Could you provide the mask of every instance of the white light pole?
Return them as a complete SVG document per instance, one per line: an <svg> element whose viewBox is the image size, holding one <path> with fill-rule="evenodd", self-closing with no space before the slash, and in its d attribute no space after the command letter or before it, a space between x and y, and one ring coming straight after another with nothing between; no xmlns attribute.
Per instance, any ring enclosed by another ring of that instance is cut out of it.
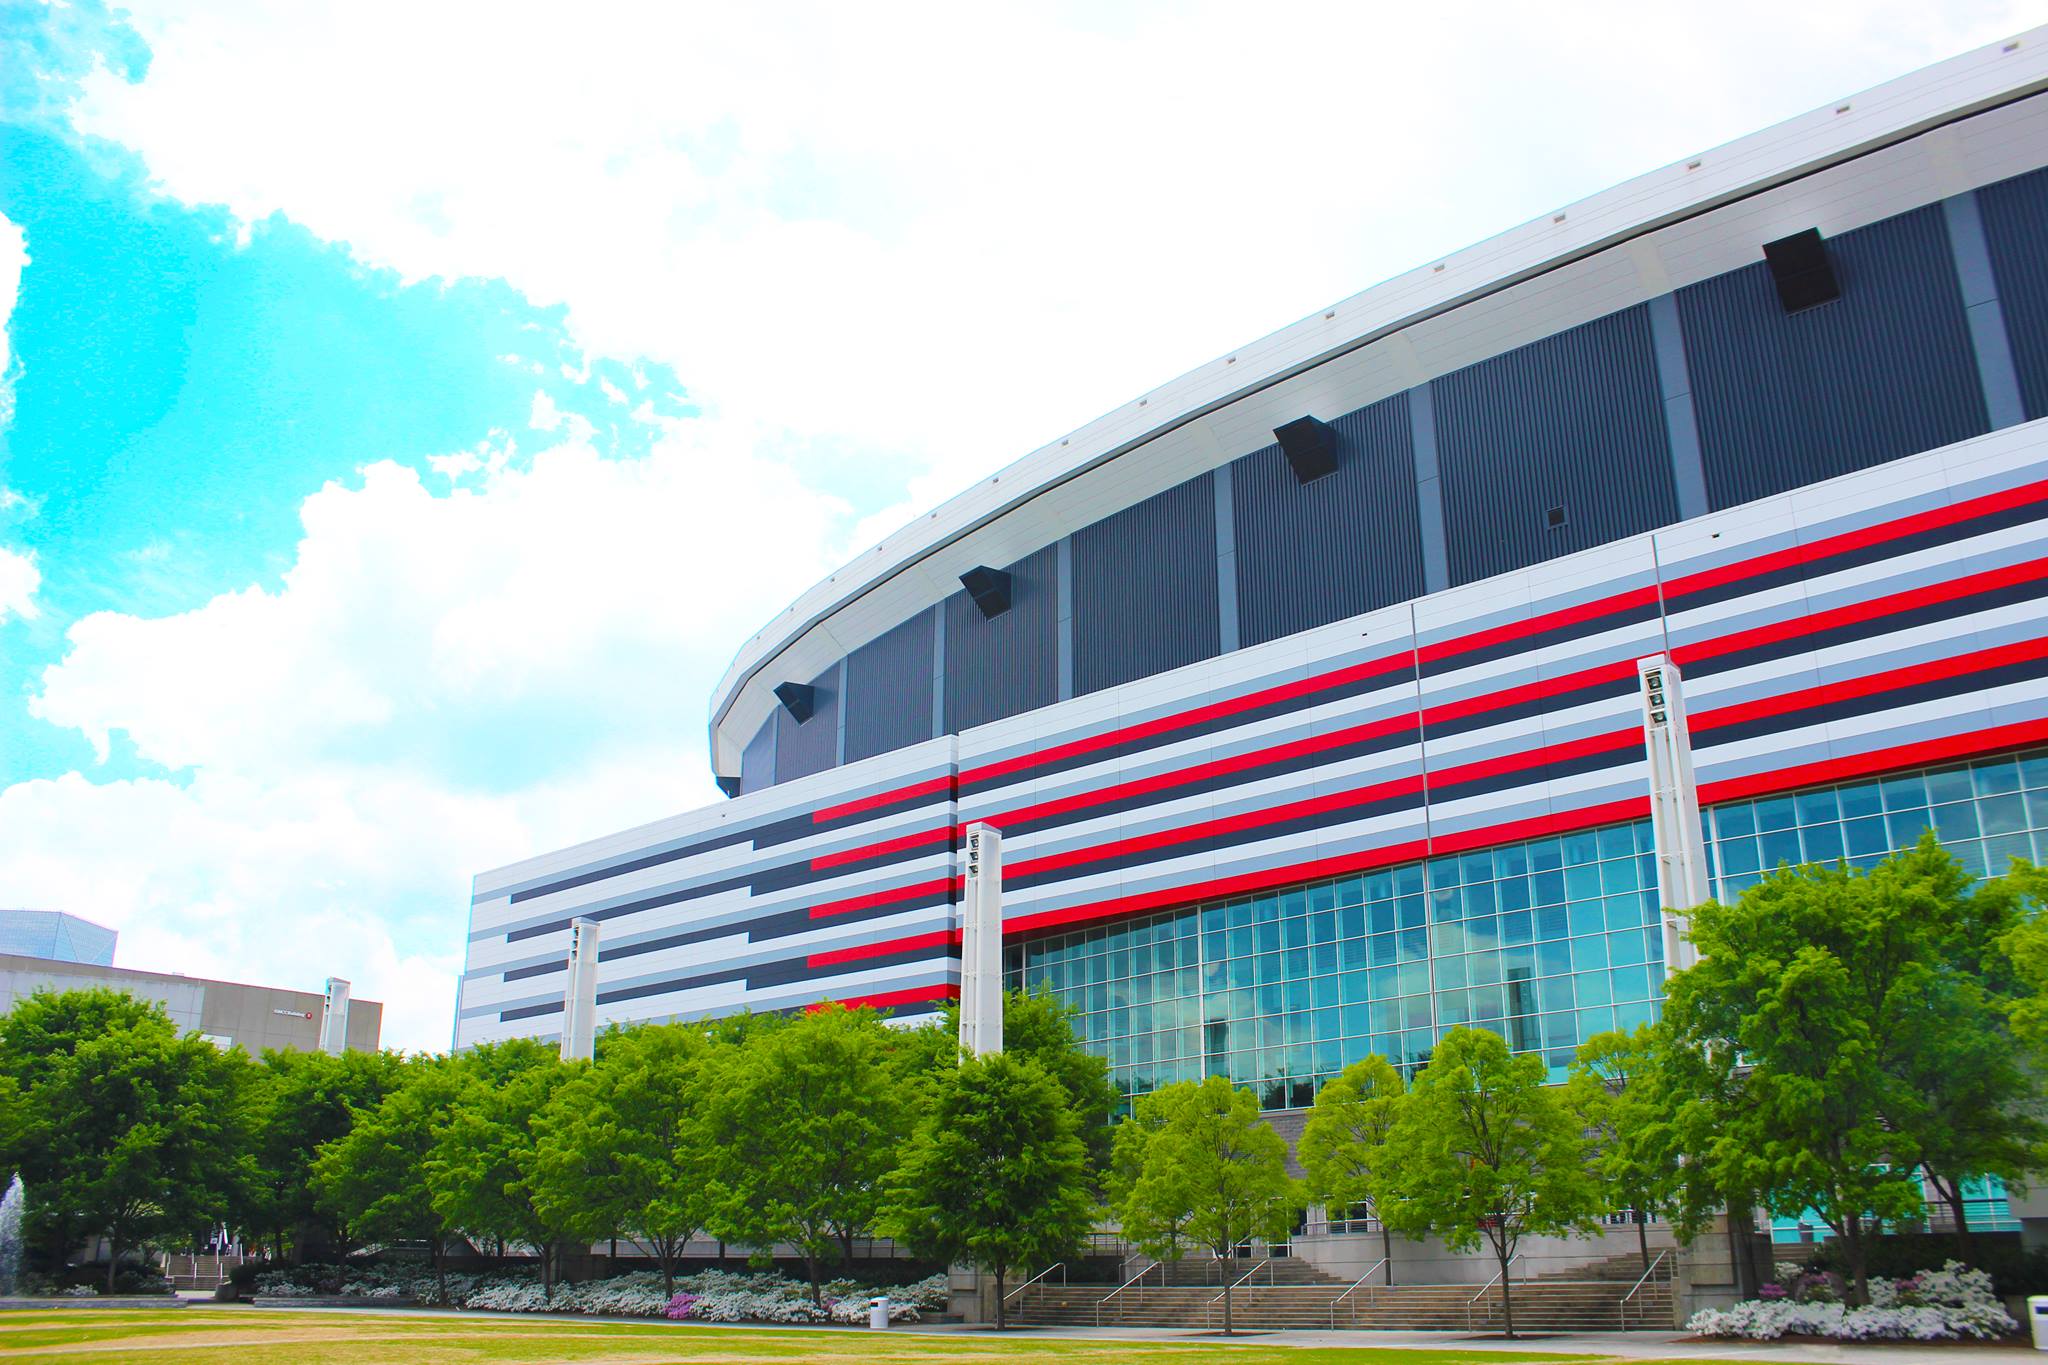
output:
<svg viewBox="0 0 2048 1365"><path fill-rule="evenodd" d="M1705 847L1680 670L1666 655L1658 654L1638 660L1639 689L1649 771L1652 829L1658 869L1658 890L1662 909L1666 973L1691 966L1698 956L1688 939L1689 911L1710 898Z"/></svg>
<svg viewBox="0 0 2048 1365"><path fill-rule="evenodd" d="M979 1055L1003 1051L1002 993L1002 835L994 826L974 822L968 828L962 931L960 1025L959 1045L964 1053Z"/></svg>
<svg viewBox="0 0 2048 1365"><path fill-rule="evenodd" d="M564 1017L560 1054L562 1061L591 1060L594 1054L595 1016L600 929L596 920L580 918L571 921L568 960L568 982L565 990Z"/></svg>

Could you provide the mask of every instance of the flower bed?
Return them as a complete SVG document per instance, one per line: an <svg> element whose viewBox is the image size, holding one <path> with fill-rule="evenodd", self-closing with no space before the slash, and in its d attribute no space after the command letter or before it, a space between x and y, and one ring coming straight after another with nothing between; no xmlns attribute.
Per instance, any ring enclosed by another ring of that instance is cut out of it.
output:
<svg viewBox="0 0 2048 1365"><path fill-rule="evenodd" d="M365 1266L311 1266L265 1272L256 1278L256 1292L263 1297L355 1297L414 1300L422 1304L481 1310L631 1316L717 1322L846 1323L866 1322L868 1298L886 1294L891 1300L891 1321L917 1321L921 1310L944 1308L949 1292L946 1276L933 1276L913 1284L874 1288L841 1279L824 1284L824 1306L812 1304L807 1283L776 1274L746 1274L713 1270L677 1277L675 1295L665 1293L660 1274L648 1270L556 1287L550 1297L535 1270L447 1275L447 1297L443 1299L433 1270L422 1266L373 1264Z"/></svg>
<svg viewBox="0 0 2048 1365"><path fill-rule="evenodd" d="M1839 1302L1840 1284L1830 1277L1803 1273L1795 1266L1779 1266L1779 1282L1761 1287L1761 1298L1738 1303L1728 1310L1703 1310L1690 1319L1688 1330L1703 1336L1767 1341L1789 1336L1809 1336L1843 1341L1993 1339L2019 1330L1993 1290L1991 1276L1950 1260L1940 1271L1925 1271L1903 1280L1872 1280L1869 1285L1871 1304L1854 1308Z"/></svg>

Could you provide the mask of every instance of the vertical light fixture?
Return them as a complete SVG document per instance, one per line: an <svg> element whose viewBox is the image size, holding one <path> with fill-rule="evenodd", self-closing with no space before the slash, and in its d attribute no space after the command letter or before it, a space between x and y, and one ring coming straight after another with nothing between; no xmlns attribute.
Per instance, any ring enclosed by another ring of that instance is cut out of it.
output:
<svg viewBox="0 0 2048 1365"><path fill-rule="evenodd" d="M1666 973L1691 966L1697 955L1687 938L1690 910L1709 899L1706 853L1680 671L1665 655L1658 654L1638 660L1639 688L1649 770L1652 828L1658 872L1658 889L1662 910Z"/></svg>
<svg viewBox="0 0 2048 1365"><path fill-rule="evenodd" d="M352 984L345 979L330 977L326 979L318 1042L319 1049L325 1053L339 1056L347 1048L347 1023Z"/></svg>
<svg viewBox="0 0 2048 1365"><path fill-rule="evenodd" d="M1002 908L1002 835L995 827L978 822L969 825L966 836L966 864L962 927L960 1026L959 1046L965 1054L982 1055L1003 1051Z"/></svg>
<svg viewBox="0 0 2048 1365"><path fill-rule="evenodd" d="M560 1054L562 1061L592 1060L594 1054L595 1012L600 925L595 920L580 918L571 921L568 957L568 979L565 992L564 1017Z"/></svg>

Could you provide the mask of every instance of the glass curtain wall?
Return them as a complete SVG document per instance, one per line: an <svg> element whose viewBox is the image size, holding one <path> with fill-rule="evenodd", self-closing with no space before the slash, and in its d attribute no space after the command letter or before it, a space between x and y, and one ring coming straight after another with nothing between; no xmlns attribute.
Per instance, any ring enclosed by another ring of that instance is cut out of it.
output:
<svg viewBox="0 0 2048 1365"><path fill-rule="evenodd" d="M1305 1107L1323 1081L1367 1054L1379 1053L1412 1071L1445 1029L1467 1023L1500 1031L1515 1050L1542 1055L1553 1078L1561 1078L1578 1043L1594 1033L1652 1021L1661 1006L1662 948L1649 825L1641 821L1420 862L1013 944L1005 950L1009 985L1047 986L1074 1009L1083 1043L1108 1058L1113 1080L1129 1095L1212 1074L1257 1089L1266 1108ZM1875 862L1932 829L1973 874L2004 870L2014 855L2048 861L2048 752L2040 750L1727 804L1704 812L1715 895L1734 897L1782 862Z"/></svg>
<svg viewBox="0 0 2048 1365"><path fill-rule="evenodd" d="M1109 1058L1113 1081L1133 1096L1176 1081L1217 1074L1257 1089L1267 1108L1307 1106L1317 1086L1347 1065L1375 1051L1410 1069L1423 1063L1440 1032L1463 1023L1493 1028L1517 1050L1539 1054L1560 1077L1581 1037L1654 1019L1663 975L1649 823L1642 821L1431 860L1011 945L1006 954L1011 985L1046 986L1074 1009L1083 1043Z"/></svg>

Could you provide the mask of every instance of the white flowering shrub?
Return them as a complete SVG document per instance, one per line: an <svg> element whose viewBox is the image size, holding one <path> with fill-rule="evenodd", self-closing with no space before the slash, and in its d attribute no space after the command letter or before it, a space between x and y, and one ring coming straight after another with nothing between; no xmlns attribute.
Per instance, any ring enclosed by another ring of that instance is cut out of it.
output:
<svg viewBox="0 0 2048 1365"><path fill-rule="evenodd" d="M823 1285L824 1306L812 1304L808 1283L779 1275L710 1270L677 1277L674 1298L665 1291L659 1272L641 1271L572 1284L558 1284L548 1296L535 1269L524 1269L479 1275L449 1273L445 1301L432 1267L409 1261L346 1267L312 1266L269 1270L256 1278L257 1293L269 1297L347 1296L495 1311L626 1316L724 1322L823 1323L865 1323L868 1299L883 1294L891 1299L891 1321L915 1322L922 1312L945 1308L950 1292L946 1275L935 1275L917 1282L877 1288L842 1278Z"/></svg>
<svg viewBox="0 0 2048 1365"><path fill-rule="evenodd" d="M1994 1292L1990 1275L1951 1260L1940 1271L1925 1271L1901 1281L1878 1280L1870 1282L1871 1305L1851 1308L1837 1302L1803 1301L1785 1297L1742 1301L1727 1310L1703 1310L1693 1316L1687 1328L1697 1335L1767 1341L1790 1335L1821 1337L1841 1341L1991 1339L2019 1329Z"/></svg>

